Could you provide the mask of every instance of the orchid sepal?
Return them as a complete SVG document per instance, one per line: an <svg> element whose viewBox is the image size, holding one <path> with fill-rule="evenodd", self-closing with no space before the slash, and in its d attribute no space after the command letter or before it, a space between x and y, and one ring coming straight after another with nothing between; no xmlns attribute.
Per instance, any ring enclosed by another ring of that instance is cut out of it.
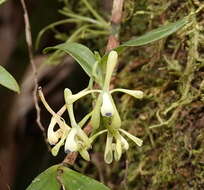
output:
<svg viewBox="0 0 204 190"><path fill-rule="evenodd" d="M144 97L144 92L140 90L133 90L118 88L114 89L110 91L111 94L115 92L122 92L134 97L134 98L141 99Z"/></svg>

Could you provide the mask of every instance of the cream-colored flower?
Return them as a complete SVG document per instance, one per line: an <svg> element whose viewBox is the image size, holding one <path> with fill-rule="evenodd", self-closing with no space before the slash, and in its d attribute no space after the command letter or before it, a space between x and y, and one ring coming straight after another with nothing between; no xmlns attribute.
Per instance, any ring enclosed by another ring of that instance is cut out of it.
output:
<svg viewBox="0 0 204 190"><path fill-rule="evenodd" d="M49 126L47 135L48 137L48 141L51 145L55 145L52 150L52 155L57 155L60 147L65 143L64 148L65 152L79 152L82 157L86 160L90 160L88 149L90 149L93 142L98 136L106 132L107 132L107 137L104 156L105 163L111 163L115 159L116 161L120 160L123 151L128 150L129 146L128 141L120 134L123 134L135 142L138 146L142 146L143 141L127 132L121 128L121 120L112 96L113 92L121 92L129 94L135 98L142 99L144 95L142 91L138 90L131 90L119 88L113 89L111 91L110 86L111 78L114 70L117 63L118 55L116 51L111 51L108 56L106 68L106 73L102 89L87 89L83 90L76 94L72 94L71 90L67 88L64 91L65 106L62 107L59 112L55 113L50 107L47 103L41 91L39 91L40 98L48 111L52 114L52 118ZM92 112L86 115L84 119L83 118L81 122L77 123L75 119L73 108L74 102L88 94L98 93L99 94L97 98L96 103ZM85 133L82 128L82 127L91 116L91 123L94 129L99 129L101 117L104 120L106 129L100 131L89 138ZM65 111L67 109L71 123L69 127L65 122L61 117L61 116ZM60 129L54 130L57 123Z"/></svg>

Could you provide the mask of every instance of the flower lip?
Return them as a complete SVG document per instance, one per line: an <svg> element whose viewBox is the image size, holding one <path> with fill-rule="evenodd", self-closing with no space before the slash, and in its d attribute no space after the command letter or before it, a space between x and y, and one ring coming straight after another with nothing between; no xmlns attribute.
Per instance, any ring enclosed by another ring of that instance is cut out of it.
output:
<svg viewBox="0 0 204 190"><path fill-rule="evenodd" d="M65 145L65 152L69 152L69 151L71 152L78 151L78 144L76 138L77 133L77 129L76 128L72 128L69 133L66 140Z"/></svg>
<svg viewBox="0 0 204 190"><path fill-rule="evenodd" d="M104 92L102 98L103 99L101 108L101 112L102 116L110 117L113 116L114 112L114 108L112 103L110 95L106 92Z"/></svg>

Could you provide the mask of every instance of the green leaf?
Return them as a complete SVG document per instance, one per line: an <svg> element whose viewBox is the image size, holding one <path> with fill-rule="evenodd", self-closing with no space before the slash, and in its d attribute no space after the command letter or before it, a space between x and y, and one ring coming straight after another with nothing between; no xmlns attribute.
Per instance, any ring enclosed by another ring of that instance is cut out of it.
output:
<svg viewBox="0 0 204 190"><path fill-rule="evenodd" d="M61 166L60 169L62 169L64 172L61 176L62 181L66 189L73 190L93 190L111 190L103 184L91 178L81 174L68 168Z"/></svg>
<svg viewBox="0 0 204 190"><path fill-rule="evenodd" d="M45 171L35 178L26 190L60 190L60 186L62 186L58 183L57 178L57 171L58 165L54 165L56 166L53 166L49 168Z"/></svg>
<svg viewBox="0 0 204 190"><path fill-rule="evenodd" d="M91 178L81 174L66 167L62 165L56 165L49 168L34 179L33 181L26 190L58 190L62 189L71 190L86 190L90 189L99 190L110 190L110 189L101 183ZM60 188L63 187L65 188Z"/></svg>
<svg viewBox="0 0 204 190"><path fill-rule="evenodd" d="M171 23L160 27L145 34L139 37L136 37L131 40L128 41L124 43L120 46L117 48L120 49L121 47L130 46L140 46L145 45L147 44L155 41L161 39L170 35L178 30L186 24L188 23L188 17L186 17L174 23Z"/></svg>
<svg viewBox="0 0 204 190"><path fill-rule="evenodd" d="M0 84L5 87L9 89L18 93L20 92L20 89L18 84L14 78L6 69L1 66L0 67Z"/></svg>
<svg viewBox="0 0 204 190"><path fill-rule="evenodd" d="M181 28L188 23L189 17L184 17L186 18L181 19L174 23L172 23L162 26L147 33L143 35L138 37L134 37L134 38L126 42L125 42L116 48L114 50L120 53L124 50L124 48L132 46L140 46L148 44L155 41L159 40L172 34ZM101 65L105 65L103 64L106 63L108 55L108 53L106 53L102 58L100 62Z"/></svg>
<svg viewBox="0 0 204 190"><path fill-rule="evenodd" d="M87 47L81 44L72 42L67 42L65 43L64 43L57 45L53 47L49 47L44 49L44 52L46 52L50 50L60 50L65 52L72 56L80 65L89 76L92 77L92 72L94 65L96 62L97 61L92 51Z"/></svg>
<svg viewBox="0 0 204 190"><path fill-rule="evenodd" d="M5 2L7 1L5 0L0 0L0 5L4 3Z"/></svg>

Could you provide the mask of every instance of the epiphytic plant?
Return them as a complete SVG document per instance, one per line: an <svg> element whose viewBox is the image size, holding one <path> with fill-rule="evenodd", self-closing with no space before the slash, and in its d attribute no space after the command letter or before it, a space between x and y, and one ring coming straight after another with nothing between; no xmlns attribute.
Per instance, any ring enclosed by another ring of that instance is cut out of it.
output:
<svg viewBox="0 0 204 190"><path fill-rule="evenodd" d="M112 97L112 93L117 92L124 92L136 98L141 99L144 95L141 90L131 90L118 88L114 89L110 88L111 77L117 64L118 54L122 52L126 47L133 46L141 46L163 38L175 32L189 22L189 17L185 17L177 22L163 26L157 29L147 33L140 37L127 41L112 51L107 53L102 58L98 52L94 53L87 47L81 44L72 42L68 42L52 47L46 48L45 51L54 50L67 53L73 57L90 77L90 82L87 88L73 95L70 89L65 89L64 94L65 104L58 112L54 112L48 104L44 97L41 88L39 91L39 95L43 103L52 116L47 134L48 142L53 145L52 152L54 156L58 154L60 147L64 145L65 152L79 152L82 157L86 160L91 160L88 151L92 146L95 139L100 135L107 132L107 137L104 156L105 163L111 163L113 158L117 161L120 159L123 151L128 149L129 145L124 136L126 136L136 143L138 146L142 146L143 141L129 133L121 128L121 119L113 99ZM40 189L45 188L44 184L47 184L46 188L59 189L59 187L71 189L71 190L80 189L84 190L93 188L102 190L108 188L101 184L71 170L67 171L67 168L61 165L57 165L50 168L36 178L27 190ZM74 102L88 94L96 94L97 92L98 96L93 96L94 105L93 110L84 117L80 122L76 123L73 107ZM89 137L83 130L83 127L89 119L94 131ZM61 115L67 110L70 120L69 126ZM52 186L50 186L46 183L51 180L52 182ZM97 83L99 87L96 89L94 83ZM55 130L56 123L59 127L59 129ZM82 178L86 180L82 182Z"/></svg>

